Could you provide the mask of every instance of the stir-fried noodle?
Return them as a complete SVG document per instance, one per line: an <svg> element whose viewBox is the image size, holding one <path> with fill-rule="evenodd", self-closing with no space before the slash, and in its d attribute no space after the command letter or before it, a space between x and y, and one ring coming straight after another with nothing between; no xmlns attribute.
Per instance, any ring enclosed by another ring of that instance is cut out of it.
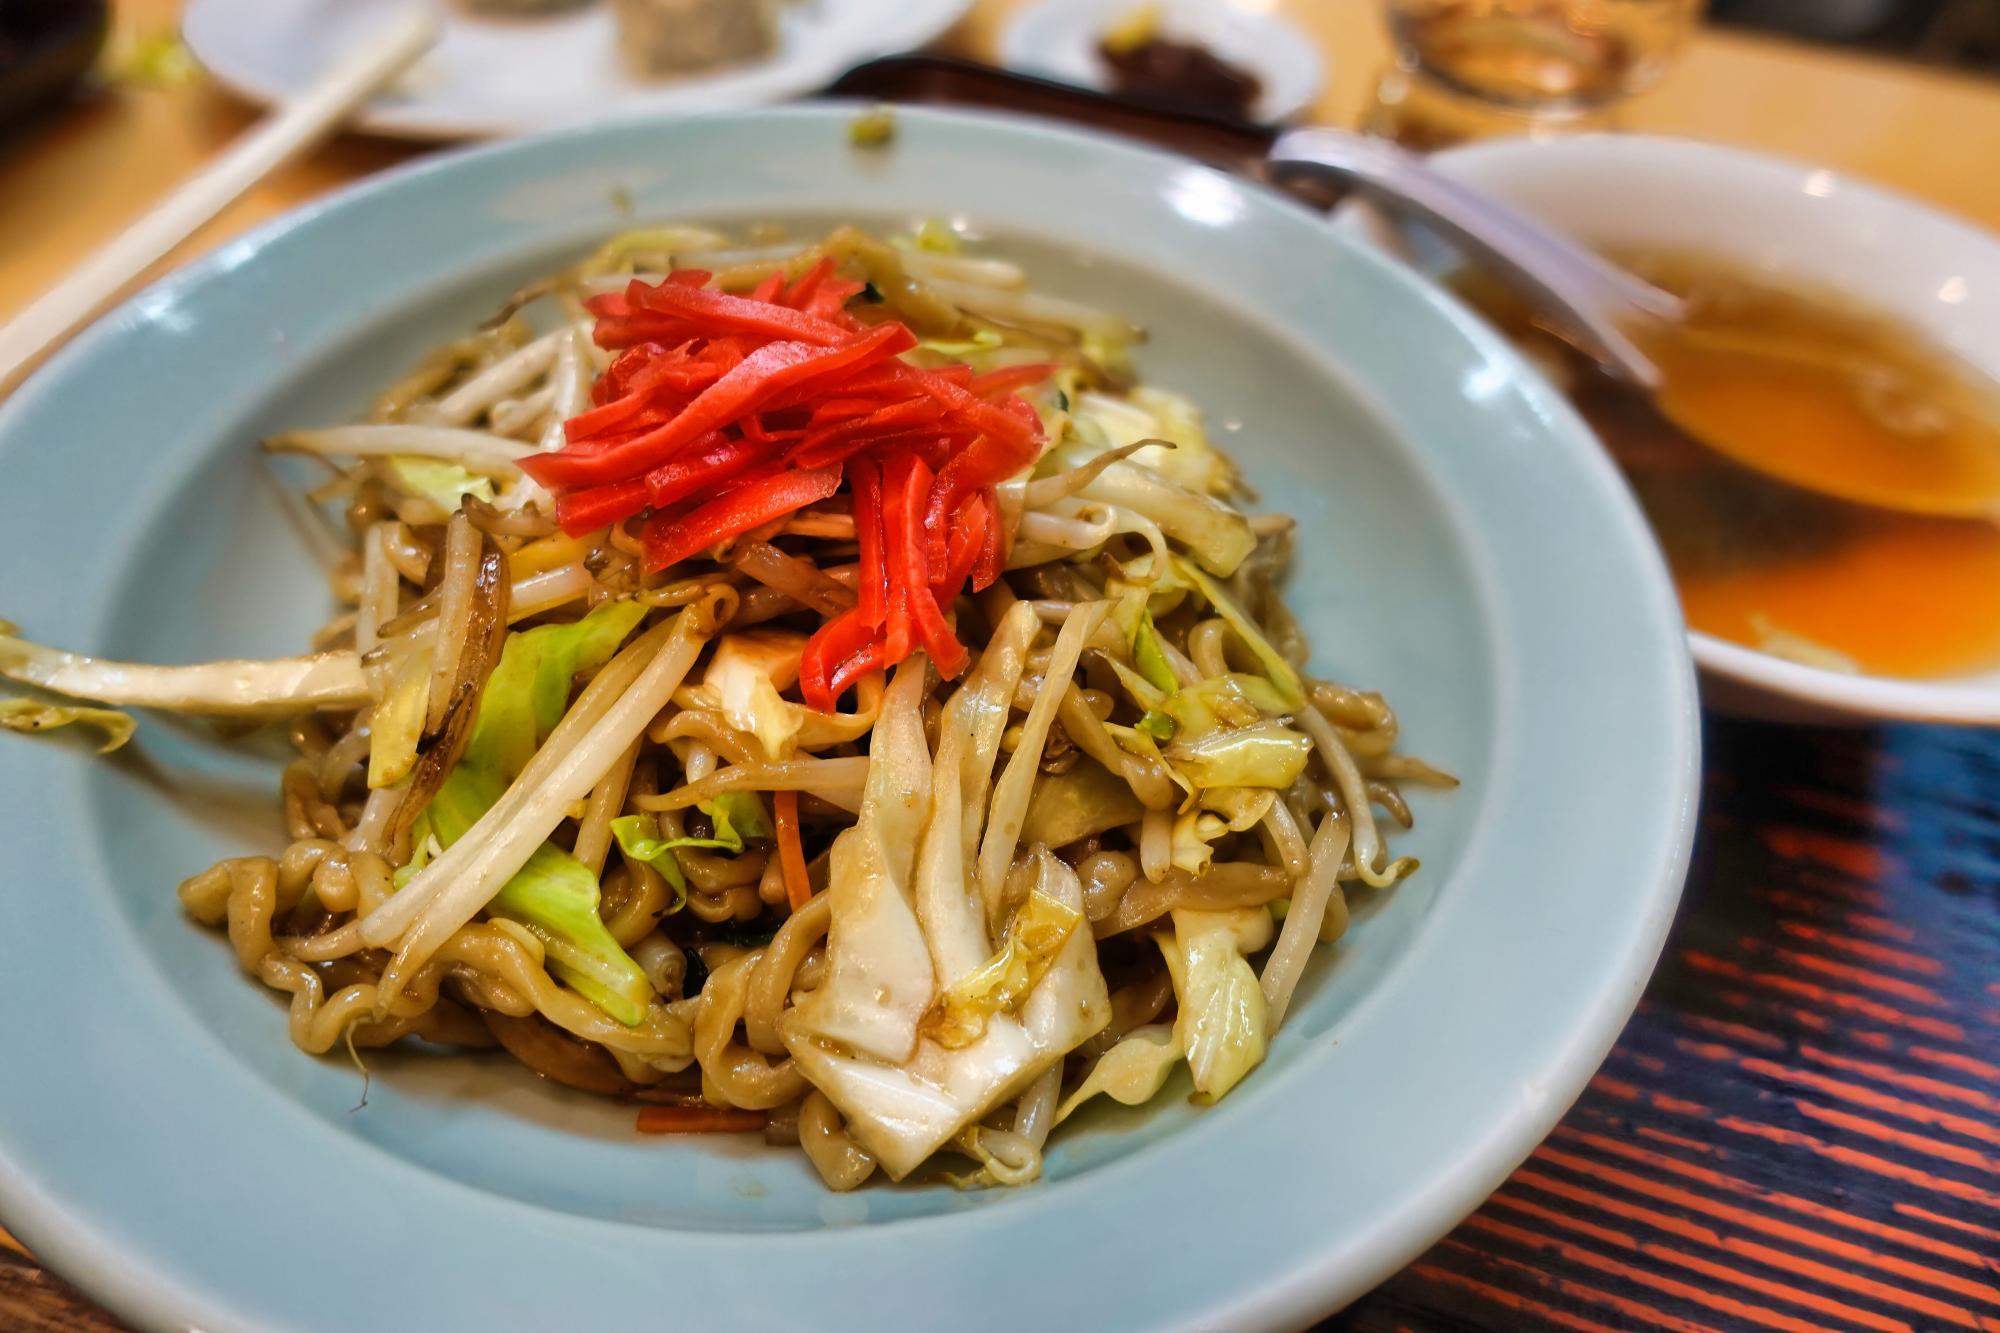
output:
<svg viewBox="0 0 2000 1333"><path fill-rule="evenodd" d="M1452 780L1395 750L1398 720L1381 696L1305 675L1306 644L1278 591L1294 545L1291 521L1238 509L1238 480L1188 400L1135 379L1125 320L1030 288L1025 273L930 226L886 241L846 227L815 242L740 242L692 227L632 233L521 293L496 322L434 352L379 396L365 421L268 440L325 467L311 499L343 517L349 546L330 573L342 609L302 659L155 669L94 662L0 633L0 673L96 702L289 720L296 757L281 781L287 849L223 862L181 884L186 911L226 934L240 968L289 998L289 1035L311 1053L418 1038L441 1047L498 1048L552 1081L641 1104L640 1128L659 1131L757 1130L797 1145L833 1189L906 1174L942 1152L971 1162L962 1184L1033 1180L1049 1133L1091 1096L1142 1103L1184 1062L1199 1101L1218 1099L1260 1061L1315 948L1345 930L1348 889L1383 890L1416 867L1386 847L1410 818L1403 787ZM41 725L123 722L115 712L37 704Z"/></svg>

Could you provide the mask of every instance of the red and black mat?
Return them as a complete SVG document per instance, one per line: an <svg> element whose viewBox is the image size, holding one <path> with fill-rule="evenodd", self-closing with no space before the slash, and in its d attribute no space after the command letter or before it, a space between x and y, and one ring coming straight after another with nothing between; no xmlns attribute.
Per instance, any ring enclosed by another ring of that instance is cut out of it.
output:
<svg viewBox="0 0 2000 1333"><path fill-rule="evenodd" d="M1410 1267L1327 1326L1339 1330L2000 1330L2000 735L1915 726L1845 733L1709 722L1704 810L1688 895L1657 976L1604 1068L1550 1139L1479 1212Z"/></svg>

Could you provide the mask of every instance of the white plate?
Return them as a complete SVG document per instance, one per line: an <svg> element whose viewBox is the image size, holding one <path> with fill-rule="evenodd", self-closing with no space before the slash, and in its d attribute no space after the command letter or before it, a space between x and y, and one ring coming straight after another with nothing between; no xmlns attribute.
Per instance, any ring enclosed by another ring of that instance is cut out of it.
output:
<svg viewBox="0 0 2000 1333"><path fill-rule="evenodd" d="M1324 80L1322 64L1312 40L1295 26L1276 16L1218 0L1167 0L1160 5L1162 33L1172 39L1200 43L1225 61L1257 76L1263 88L1253 114L1264 122L1288 121L1305 111L1317 97ZM1141 7L1145 0L1045 0L1018 13L1001 38L1001 61L1011 69L1102 91L1110 86L1097 49L1103 31Z"/></svg>
<svg viewBox="0 0 2000 1333"><path fill-rule="evenodd" d="M673 80L643 81L630 76L617 56L614 19L607 3L544 18L492 19L468 15L449 0L191 0L182 21L186 44L216 79L250 100L273 104L300 90L342 51L398 9L422 2L438 11L442 32L438 45L358 115L356 125L373 132L423 140L499 136L645 114L709 111L771 103L814 91L863 60L925 45L962 16L971 0L794 0L784 7L780 44L768 58Z"/></svg>

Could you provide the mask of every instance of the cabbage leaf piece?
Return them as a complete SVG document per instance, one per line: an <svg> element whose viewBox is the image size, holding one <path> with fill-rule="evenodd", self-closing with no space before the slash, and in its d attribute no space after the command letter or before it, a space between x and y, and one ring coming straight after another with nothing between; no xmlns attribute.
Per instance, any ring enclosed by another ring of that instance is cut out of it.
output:
<svg viewBox="0 0 2000 1333"><path fill-rule="evenodd" d="M1071 930L1016 1014L999 1012L988 1018L980 1035L964 1047L950 1048L925 1037L908 1059L891 1065L851 1054L823 1038L793 1010L780 1025L787 1044L803 1073L843 1111L849 1133L875 1156L892 1178L900 1179L995 1108L1012 1097L1110 1021L1110 1002L1089 930ZM1082 889L1073 871L1041 849L1035 892L1081 916Z"/></svg>
<svg viewBox="0 0 2000 1333"><path fill-rule="evenodd" d="M137 726L130 716L115 709L58 703L28 698L0 698L0 729L29 734L78 724L94 728L102 733L103 739L98 748L100 753L111 753L129 742Z"/></svg>
<svg viewBox="0 0 2000 1333"><path fill-rule="evenodd" d="M538 747L561 720L576 675L603 666L644 618L648 608L638 602L605 602L574 623L546 625L509 634L498 663L487 681L461 764L494 769L509 780L524 769Z"/></svg>
<svg viewBox="0 0 2000 1333"><path fill-rule="evenodd" d="M1200 564L1219 576L1228 577L1255 548L1258 542L1245 514L1217 497L1235 488L1234 475L1225 459L1211 448L1195 419L1192 431L1186 430L1187 418L1170 411L1166 421L1136 402L1085 391L1077 397L1067 430L1049 456L1057 470L1077 467L1110 450L1143 444L1131 457L1111 464L1081 490L1083 496L1136 511L1186 547ZM1173 395L1152 397L1156 407Z"/></svg>
<svg viewBox="0 0 2000 1333"><path fill-rule="evenodd" d="M1154 1024L1135 1028L1100 1057L1084 1080L1058 1107L1054 1123L1059 1124L1093 1096L1106 1095L1126 1106L1142 1105L1158 1093L1186 1053L1174 1025Z"/></svg>
<svg viewBox="0 0 2000 1333"><path fill-rule="evenodd" d="M561 719L576 674L604 666L647 612L641 603L606 602L575 623L543 626L510 634L484 689L465 751L427 807L416 827L420 848L431 836L448 848L490 809ZM655 993L643 970L618 944L599 916L600 884L589 868L551 843L543 843L486 906L487 915L519 923L541 939L549 971L627 1027L642 1022Z"/></svg>
<svg viewBox="0 0 2000 1333"><path fill-rule="evenodd" d="M915 910L912 881L918 842L930 804L932 761L924 731L921 707L928 662L918 654L901 666L887 691L870 740L870 762L859 819L836 839L829 856L830 914L827 979L788 1013L793 1029L809 1047L813 1040L835 1043L863 1057L895 1064L909 1059L916 1047L918 1023L931 1004L936 988L930 952Z"/></svg>
<svg viewBox="0 0 2000 1333"><path fill-rule="evenodd" d="M683 688L675 698L682 706L720 711L733 729L755 735L770 760L789 756L796 739L812 712L781 697L781 692L796 682L806 636L793 631L761 628L724 635L718 641L701 683Z"/></svg>
<svg viewBox="0 0 2000 1333"><path fill-rule="evenodd" d="M371 715L367 785L372 789L392 787L410 774L419 756L431 681L432 653L427 645L398 639L387 645L383 664L375 669L385 684Z"/></svg>
<svg viewBox="0 0 2000 1333"><path fill-rule="evenodd" d="M802 1073L840 1108L850 1132L899 1180L1041 1074L1110 1020L1109 1000L1088 929L1070 929L1022 998L1014 994L987 1016L977 1037L956 1049L916 1033L906 1053L882 1058L841 1037L816 1004L826 985L784 1015L779 1031ZM1037 625L1032 607L1020 602L1003 617L979 663L944 707L938 752L926 783L918 788L920 831L899 817L896 825L915 846L913 909L919 933L916 949L931 983L916 1018L920 1022L936 998L988 965L995 951L972 861L988 806L991 773L1012 696ZM894 721L893 748L871 765L871 790L877 769L905 775L918 771L905 746L928 759L920 712L921 684L899 695L911 667L904 666L884 703L874 744L885 745L883 726ZM843 923L843 911L859 902L862 925L873 925L871 895L887 895L882 883L844 885L836 862L828 952L830 976L850 947L912 947L887 931L869 934ZM1045 851L1038 851L1035 894L1081 919L1083 894L1073 871Z"/></svg>
<svg viewBox="0 0 2000 1333"><path fill-rule="evenodd" d="M678 911L685 903L688 884L674 852L678 848L711 849L737 855L744 850L747 839L772 839L773 827L756 792L727 792L697 805L711 820L715 831L712 837L683 836L661 839L656 816L643 814L617 817L610 820L610 828L624 854L649 864L665 878L676 894L676 902L669 911Z"/></svg>
<svg viewBox="0 0 2000 1333"><path fill-rule="evenodd" d="M1168 964L1179 1005L1177 1022L1136 1028L1103 1054L1084 1080L1059 1106L1055 1120L1059 1124L1093 1096L1106 1095L1125 1105L1140 1105L1159 1093L1177 1063L1186 1057L1194 1080L1196 1101L1211 1102L1221 1097L1263 1059L1267 1045L1267 1011L1258 980L1245 955L1269 945L1274 932L1269 911L1259 908L1212 912L1179 909L1172 914L1173 931L1153 935Z"/></svg>
<svg viewBox="0 0 2000 1333"><path fill-rule="evenodd" d="M1247 518L1239 510L1211 496L1185 487L1142 465L1128 460L1113 463L1078 492L1085 498L1126 508L1153 522L1166 536L1180 542L1200 565L1222 577L1230 576L1256 547L1256 537ZM1054 456L1061 466L1070 467L1086 463L1092 454L1066 446Z"/></svg>
<svg viewBox="0 0 2000 1333"><path fill-rule="evenodd" d="M1191 740L1178 741L1165 750L1166 759L1199 788L1250 787L1283 790L1299 778L1312 752L1312 743L1307 737L1275 722L1262 722L1251 726L1213 731Z"/></svg>
<svg viewBox="0 0 2000 1333"><path fill-rule="evenodd" d="M201 716L267 718L314 711L358 707L372 699L368 680L357 653L347 650L270 660L224 660L197 664L166 666L122 662L56 649L21 638L17 626L0 619L0 677L66 696L118 707L149 707Z"/></svg>
<svg viewBox="0 0 2000 1333"><path fill-rule="evenodd" d="M448 513L457 511L463 498L469 496L488 503L493 502L495 490L492 478L475 473L459 464L450 461L416 456L393 456L383 461L393 485L406 493L429 501Z"/></svg>
<svg viewBox="0 0 2000 1333"><path fill-rule="evenodd" d="M1065 773L1042 775L1032 791L1021 837L1027 843L1058 847L1138 821L1146 811L1126 781L1085 756Z"/></svg>
<svg viewBox="0 0 2000 1333"><path fill-rule="evenodd" d="M1260 907L1222 911L1174 910L1172 933L1156 932L1154 938L1167 963L1179 1006L1174 1032L1186 1052L1198 1102L1217 1101L1263 1059L1267 1046L1267 1009L1259 981L1246 956L1269 945L1274 932L1269 912Z"/></svg>
<svg viewBox="0 0 2000 1333"><path fill-rule="evenodd" d="M968 1046L982 1035L990 1018L1015 1012L1046 974L1064 944L1084 921L1081 911L1042 893L1032 893L1010 922L1000 949L978 968L944 988L921 1030L941 1045L953 1048Z"/></svg>

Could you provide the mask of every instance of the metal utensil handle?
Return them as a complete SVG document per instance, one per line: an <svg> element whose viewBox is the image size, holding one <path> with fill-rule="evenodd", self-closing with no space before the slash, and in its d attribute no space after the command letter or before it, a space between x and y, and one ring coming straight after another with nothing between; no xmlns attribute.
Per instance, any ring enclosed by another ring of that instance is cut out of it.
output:
<svg viewBox="0 0 2000 1333"><path fill-rule="evenodd" d="M1528 300L1537 310L1557 317L1577 346L1609 369L1640 385L1658 387L1659 371L1618 325L1620 315L1678 321L1684 314L1683 303L1525 215L1434 170L1415 155L1387 141L1324 128L1308 128L1282 134L1272 148L1267 168L1274 179L1297 173L1330 173L1363 190L1371 199L1397 213L1421 221L1464 250Z"/></svg>

